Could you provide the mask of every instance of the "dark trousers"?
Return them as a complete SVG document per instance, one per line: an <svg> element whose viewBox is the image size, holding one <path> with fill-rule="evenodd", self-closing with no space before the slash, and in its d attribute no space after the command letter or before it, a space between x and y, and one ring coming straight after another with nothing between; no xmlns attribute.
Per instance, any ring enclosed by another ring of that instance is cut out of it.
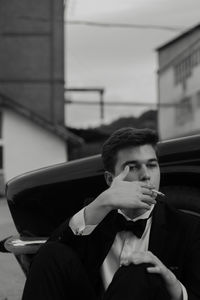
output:
<svg viewBox="0 0 200 300"><path fill-rule="evenodd" d="M54 242L49 242L41 248L39 252L36 256L31 266L30 271L25 284L22 300L81 300L79 299L95 300L100 299L93 289L83 266L76 254L67 246L63 244ZM146 265L132 265L120 267L113 279L107 290L102 297L103 300L156 300L167 300L169 299L166 293L162 280L158 275L147 273L146 269Z"/></svg>

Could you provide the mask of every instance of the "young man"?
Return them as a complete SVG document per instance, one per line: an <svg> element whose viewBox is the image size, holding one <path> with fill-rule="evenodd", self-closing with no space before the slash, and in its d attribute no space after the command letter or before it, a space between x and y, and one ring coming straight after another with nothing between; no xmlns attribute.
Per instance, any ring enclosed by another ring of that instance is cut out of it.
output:
<svg viewBox="0 0 200 300"><path fill-rule="evenodd" d="M93 300L99 299L108 300L132 299L137 300L181 300L200 299L200 223L197 217L193 217L177 211L170 207L159 198L158 194L160 182L160 171L156 153L157 135L149 129L122 128L113 133L103 146L102 157L105 169L105 179L109 187L89 204L63 224L60 227L40 250L33 262L24 289L23 300L41 299L50 300L82 299Z"/></svg>

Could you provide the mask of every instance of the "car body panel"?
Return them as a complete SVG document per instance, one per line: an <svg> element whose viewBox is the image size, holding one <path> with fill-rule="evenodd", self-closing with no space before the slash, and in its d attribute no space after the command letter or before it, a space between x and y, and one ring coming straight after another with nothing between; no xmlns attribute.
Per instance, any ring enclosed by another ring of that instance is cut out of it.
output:
<svg viewBox="0 0 200 300"><path fill-rule="evenodd" d="M47 236L62 222L68 217L80 209L88 199L94 198L102 191L107 188L104 178L104 173L100 155L94 156L48 167L24 174L13 179L8 182L6 188L6 196L11 213L17 229L20 234L25 234L31 236ZM158 144L158 153L161 170L161 189L167 186L173 185L180 186L193 186L197 188L200 177L200 135L165 141Z"/></svg>

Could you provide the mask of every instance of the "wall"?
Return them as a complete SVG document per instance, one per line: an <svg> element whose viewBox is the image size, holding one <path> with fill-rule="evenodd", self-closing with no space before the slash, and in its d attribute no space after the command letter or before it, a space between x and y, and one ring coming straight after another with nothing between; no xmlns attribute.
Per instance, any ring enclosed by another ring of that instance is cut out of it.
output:
<svg viewBox="0 0 200 300"><path fill-rule="evenodd" d="M38 115L47 121L59 125L64 125L64 26L63 15L64 9L62 0L1 0L0 5L0 93L10 98L19 105Z"/></svg>
<svg viewBox="0 0 200 300"><path fill-rule="evenodd" d="M159 132L161 140L200 133L200 84L199 80L200 76L200 29L199 34L195 33L196 42L189 36L183 40L181 40L182 50L178 55L178 49L180 49L179 40L174 44L172 50L169 46L169 54L171 61L166 67L161 60L162 50L160 54L160 67L158 75L159 111L158 118ZM165 55L165 62L167 55L167 48L164 49ZM192 39L192 45L190 43ZM173 48L174 54L172 51Z"/></svg>
<svg viewBox="0 0 200 300"><path fill-rule="evenodd" d="M53 134L40 127L34 123L10 110L5 109L3 116L3 133L4 155L4 171L5 181L9 180L15 176L23 173L29 171L46 166L63 162L67 161L66 146L66 142Z"/></svg>

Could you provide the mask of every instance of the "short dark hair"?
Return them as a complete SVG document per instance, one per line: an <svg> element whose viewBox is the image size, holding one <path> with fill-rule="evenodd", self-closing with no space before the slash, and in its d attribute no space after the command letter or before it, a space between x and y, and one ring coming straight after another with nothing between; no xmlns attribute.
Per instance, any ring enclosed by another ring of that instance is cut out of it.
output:
<svg viewBox="0 0 200 300"><path fill-rule="evenodd" d="M120 129L119 129L112 133L110 137L106 140L102 147L102 159L104 167L104 169L110 172L114 172L114 170L117 158L117 153L121 150L130 147L135 146L139 146L149 144L153 146L156 151L156 147L158 140L158 136L156 132L154 130L146 128L142 129L138 129L130 127L125 127Z"/></svg>

